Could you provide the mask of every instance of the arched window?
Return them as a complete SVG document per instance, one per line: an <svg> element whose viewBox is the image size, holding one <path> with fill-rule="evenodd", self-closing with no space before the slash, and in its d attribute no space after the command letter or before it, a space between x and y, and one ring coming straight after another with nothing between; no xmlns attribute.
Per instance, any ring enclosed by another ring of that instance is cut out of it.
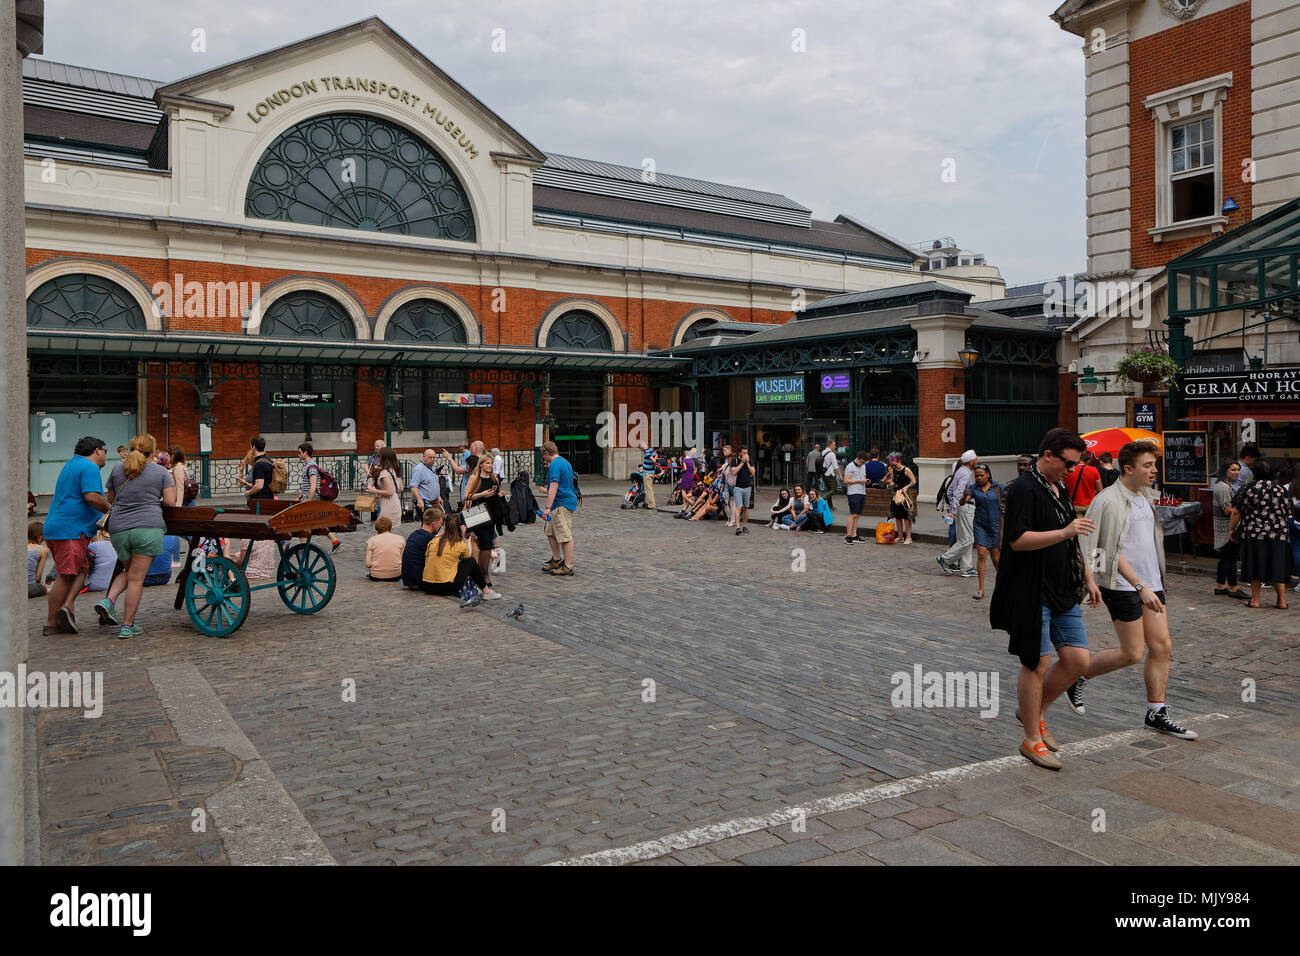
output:
<svg viewBox="0 0 1300 956"><path fill-rule="evenodd" d="M692 324L687 330L682 339L683 343L691 341L711 334L712 327L717 324L717 320L713 319L702 319Z"/></svg>
<svg viewBox="0 0 1300 956"><path fill-rule="evenodd" d="M430 344L462 345L468 343L465 326L457 315L444 304L430 299L419 299L403 304L392 314L384 333L384 339L391 341L403 341Z"/></svg>
<svg viewBox="0 0 1300 956"><path fill-rule="evenodd" d="M260 334L283 338L308 338L330 340L350 340L356 338L356 328L350 315L339 302L319 292L305 290L289 293L273 301L267 308L260 324Z"/></svg>
<svg viewBox="0 0 1300 956"><path fill-rule="evenodd" d="M94 275L77 273L59 276L40 285L27 300L27 326L47 329L78 328L119 331L146 331L146 319L139 305L125 289L110 280Z"/></svg>
<svg viewBox="0 0 1300 956"><path fill-rule="evenodd" d="M313 117L283 132L264 152L251 176L246 201L247 217L472 242L476 237L475 224L466 191L449 166L434 150L407 130L378 117L344 113Z"/></svg>
<svg viewBox="0 0 1300 956"><path fill-rule="evenodd" d="M593 351L613 351L613 343L607 326L594 314L585 310L574 310L564 314L554 322L548 333L546 346L556 348Z"/></svg>

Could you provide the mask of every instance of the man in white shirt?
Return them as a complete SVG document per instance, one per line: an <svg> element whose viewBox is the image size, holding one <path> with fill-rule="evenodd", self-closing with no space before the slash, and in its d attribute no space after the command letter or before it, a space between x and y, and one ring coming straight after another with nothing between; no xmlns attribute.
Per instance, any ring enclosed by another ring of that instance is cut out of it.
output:
<svg viewBox="0 0 1300 956"><path fill-rule="evenodd" d="M1087 670L1065 693L1075 713L1084 714L1083 691L1087 681L1142 660L1145 643L1144 679L1147 693L1146 727L1161 733L1185 739L1197 739L1197 734L1174 723L1164 702L1171 661L1171 641L1164 586L1165 567L1162 529L1153 509L1153 484L1157 469L1157 456L1152 443L1137 441L1124 445L1117 457L1121 478L1094 498L1085 516L1097 526L1094 533L1081 539L1080 546L1096 578L1120 642L1119 648L1106 648L1094 654Z"/></svg>
<svg viewBox="0 0 1300 956"><path fill-rule="evenodd" d="M958 562L961 577L975 577L976 572L973 566L974 527L975 507L973 500L964 503L978 459L975 450L968 450L961 456L959 464L949 484L947 496L949 511L956 523L956 541L945 553L937 558L940 567L948 576L958 572L949 563L954 561Z"/></svg>
<svg viewBox="0 0 1300 956"><path fill-rule="evenodd" d="M833 440L829 440L822 461L822 473L824 480L825 490L820 493L820 497L827 502L827 507L833 509L833 494L838 490L838 486L842 478L842 472L837 453L837 443Z"/></svg>
<svg viewBox="0 0 1300 956"><path fill-rule="evenodd" d="M866 466L867 453L860 450L853 461L847 465L844 472L846 489L849 505L849 513L845 543L852 544L860 539L857 533L859 518L864 508L866 497L865 493L868 483Z"/></svg>
<svg viewBox="0 0 1300 956"><path fill-rule="evenodd" d="M494 448L490 451L493 458L493 472L495 477L500 481L504 483L506 478L504 459L500 449Z"/></svg>

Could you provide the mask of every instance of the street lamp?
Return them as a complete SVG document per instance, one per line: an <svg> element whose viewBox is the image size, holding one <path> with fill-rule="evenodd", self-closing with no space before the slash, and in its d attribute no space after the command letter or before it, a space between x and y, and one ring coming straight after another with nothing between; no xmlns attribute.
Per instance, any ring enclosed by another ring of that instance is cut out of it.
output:
<svg viewBox="0 0 1300 956"><path fill-rule="evenodd" d="M978 351L972 348L966 347L957 352L963 371L968 372L977 362L979 355ZM954 387L961 385L961 378L958 376L954 376L953 383Z"/></svg>
<svg viewBox="0 0 1300 956"><path fill-rule="evenodd" d="M1094 367L1090 366L1085 366L1083 370L1083 374L1078 383L1078 389L1081 394L1090 395L1096 392L1100 388L1105 388L1108 384L1108 379L1104 376L1100 378L1096 376Z"/></svg>

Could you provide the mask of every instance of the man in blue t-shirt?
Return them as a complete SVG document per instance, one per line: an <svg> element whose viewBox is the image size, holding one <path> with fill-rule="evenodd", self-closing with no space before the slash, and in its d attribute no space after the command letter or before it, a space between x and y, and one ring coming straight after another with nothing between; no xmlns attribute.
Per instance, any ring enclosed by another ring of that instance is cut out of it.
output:
<svg viewBox="0 0 1300 956"><path fill-rule="evenodd" d="M546 470L547 499L542 514L545 524L545 532L553 558L543 566L543 572L558 576L573 576L573 552L572 517L578 503L573 471L568 462L559 456L557 444L551 440L542 444L542 455Z"/></svg>
<svg viewBox="0 0 1300 956"><path fill-rule="evenodd" d="M867 487L876 488L884 487L885 480L889 470L888 465L880 459L879 448L873 447L864 466L867 480Z"/></svg>
<svg viewBox="0 0 1300 956"><path fill-rule="evenodd" d="M645 507L651 510L656 510L656 504L653 485L658 469L658 454L654 448L649 447L643 441L639 445L642 455L642 472L645 497Z"/></svg>
<svg viewBox="0 0 1300 956"><path fill-rule="evenodd" d="M440 533L444 520L444 512L439 506L433 505L422 512L422 525L407 537L403 547L401 579L405 588L423 591L423 575L428 544Z"/></svg>
<svg viewBox="0 0 1300 956"><path fill-rule="evenodd" d="M50 509L42 532L53 558L57 576L48 593L47 618L41 634L77 633L73 603L84 584L89 569L88 546L97 529L98 516L109 511L100 470L106 464L106 444L101 440L88 436L77 441L73 457L60 471Z"/></svg>

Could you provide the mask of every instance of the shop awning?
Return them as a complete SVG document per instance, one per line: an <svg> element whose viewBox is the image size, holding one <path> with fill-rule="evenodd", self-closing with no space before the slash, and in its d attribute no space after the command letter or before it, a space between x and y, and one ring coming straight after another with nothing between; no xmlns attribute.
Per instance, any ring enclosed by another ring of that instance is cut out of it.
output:
<svg viewBox="0 0 1300 956"><path fill-rule="evenodd" d="M1167 266L1169 313L1170 317L1189 317L1233 310L1257 311L1292 318L1300 318L1300 284L1297 273L1300 250L1300 202L1298 198L1196 249L1170 261Z"/></svg>
<svg viewBox="0 0 1300 956"><path fill-rule="evenodd" d="M142 333L28 328L27 353L128 357L142 361L249 361L320 363L384 366L396 365L470 369L529 369L565 371L669 373L689 363L687 359L635 353L571 351L535 348L476 346L442 346L374 341L329 342L280 339L255 335L219 335L167 332Z"/></svg>

